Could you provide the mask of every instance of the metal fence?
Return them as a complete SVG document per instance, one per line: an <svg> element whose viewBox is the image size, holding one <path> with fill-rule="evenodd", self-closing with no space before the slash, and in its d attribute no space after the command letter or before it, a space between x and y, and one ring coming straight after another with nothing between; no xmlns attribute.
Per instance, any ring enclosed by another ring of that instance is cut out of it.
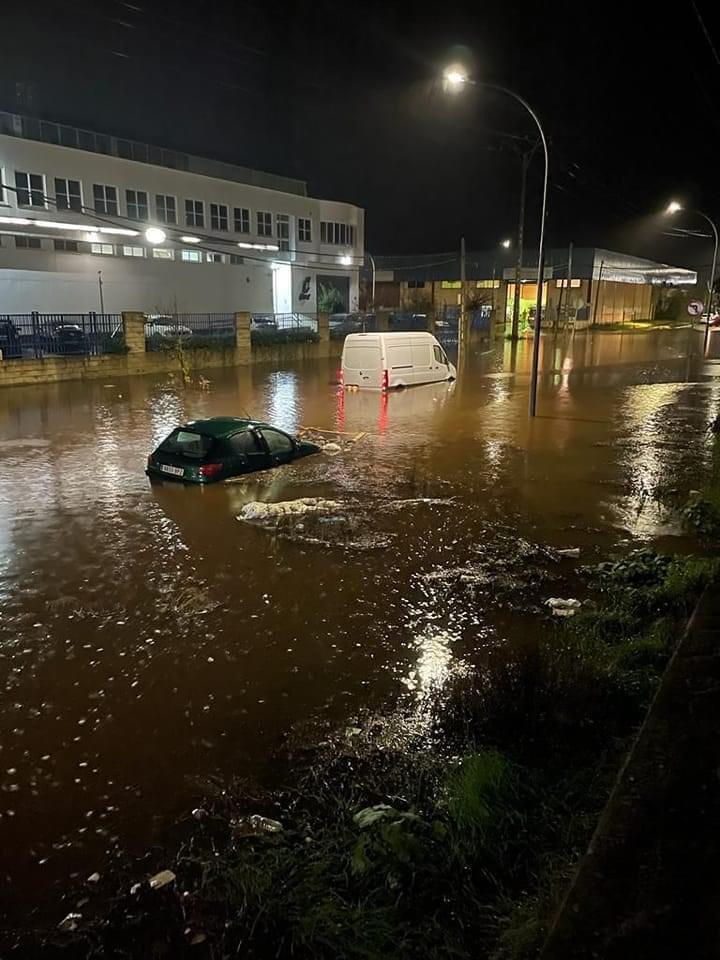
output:
<svg viewBox="0 0 720 960"><path fill-rule="evenodd" d="M110 353L124 352L125 348L121 314L101 314L92 312L84 314L44 314L32 312L28 314L12 314L0 315L0 349L3 359L35 359L47 356L95 356Z"/></svg>
<svg viewBox="0 0 720 960"><path fill-rule="evenodd" d="M223 348L234 347L236 339L236 319L234 313L193 313L161 314L145 315L145 335L146 349L150 351L171 349L180 343L184 348L210 347Z"/></svg>
<svg viewBox="0 0 720 960"><path fill-rule="evenodd" d="M252 345L270 344L292 342L317 342L319 338L318 327L318 318L316 314L298 313L252 313L250 328Z"/></svg>

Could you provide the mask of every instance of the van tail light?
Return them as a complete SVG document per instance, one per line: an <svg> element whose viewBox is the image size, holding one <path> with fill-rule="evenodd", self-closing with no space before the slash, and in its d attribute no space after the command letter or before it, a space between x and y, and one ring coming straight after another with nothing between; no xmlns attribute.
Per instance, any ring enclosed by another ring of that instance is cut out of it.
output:
<svg viewBox="0 0 720 960"><path fill-rule="evenodd" d="M199 472L201 476L207 479L211 479L217 476L222 470L222 463L209 463L204 465L199 468Z"/></svg>
<svg viewBox="0 0 720 960"><path fill-rule="evenodd" d="M385 368L382 375L382 390L387 391L389 388L389 371Z"/></svg>
<svg viewBox="0 0 720 960"><path fill-rule="evenodd" d="M344 387L344 374L343 367L339 367L337 373L337 380L339 385Z"/></svg>

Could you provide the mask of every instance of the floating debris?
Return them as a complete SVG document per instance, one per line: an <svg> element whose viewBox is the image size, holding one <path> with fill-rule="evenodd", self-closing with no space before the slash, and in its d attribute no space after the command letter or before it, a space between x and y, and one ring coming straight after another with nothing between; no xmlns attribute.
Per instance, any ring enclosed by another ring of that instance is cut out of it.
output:
<svg viewBox="0 0 720 960"><path fill-rule="evenodd" d="M78 926L78 921L82 920L83 915L81 913L71 912L58 924L58 929L63 932L73 932L77 930Z"/></svg>
<svg viewBox="0 0 720 960"><path fill-rule="evenodd" d="M259 815L251 815L246 817L242 817L232 821L231 824L233 837L238 838L252 836L273 835L282 832L284 826L279 821Z"/></svg>
<svg viewBox="0 0 720 960"><path fill-rule="evenodd" d="M240 521L263 523L272 523L283 517L316 513L334 513L346 508L343 502L314 497L305 497L293 500L274 503L259 501L253 501L245 505L236 519Z"/></svg>
<svg viewBox="0 0 720 960"><path fill-rule="evenodd" d="M581 553L580 548L578 547L576 548L565 548L556 550L557 555L561 557L574 558L579 558Z"/></svg>
<svg viewBox="0 0 720 960"><path fill-rule="evenodd" d="M552 597L545 600L545 605L549 607L553 616L566 617L572 617L581 607L581 601L573 598L566 599Z"/></svg>
<svg viewBox="0 0 720 960"><path fill-rule="evenodd" d="M160 889L175 881L176 876L173 871L167 869L161 871L149 879L149 886L154 890Z"/></svg>

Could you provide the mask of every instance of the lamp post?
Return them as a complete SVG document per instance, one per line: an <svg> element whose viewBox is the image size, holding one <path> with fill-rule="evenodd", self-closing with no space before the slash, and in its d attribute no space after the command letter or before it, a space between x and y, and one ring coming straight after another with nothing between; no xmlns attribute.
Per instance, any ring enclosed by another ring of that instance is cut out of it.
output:
<svg viewBox="0 0 720 960"><path fill-rule="evenodd" d="M707 314L705 326L703 346L703 354L706 350L709 337L712 301L714 289L714 282L717 264L718 252L718 230L716 225L712 219L702 211L696 210L688 211L688 212L700 217L706 221L710 226L712 230L714 241L713 255L710 276L708 282L708 293ZM671 201L666 209L666 214L673 215L684 210L682 205L676 201Z"/></svg>
<svg viewBox="0 0 720 960"><path fill-rule="evenodd" d="M538 255L537 290L536 308L529 405L529 417L536 416L537 401L537 386L542 306L542 296L544 276L544 244L549 168L549 161L547 141L542 125L536 113L523 97L509 88L496 84L476 81L469 77L461 68L454 67L447 70L443 76L449 89L458 90L469 84L478 85L505 94L521 104L530 115L537 127L543 148L544 158L544 169L542 203Z"/></svg>

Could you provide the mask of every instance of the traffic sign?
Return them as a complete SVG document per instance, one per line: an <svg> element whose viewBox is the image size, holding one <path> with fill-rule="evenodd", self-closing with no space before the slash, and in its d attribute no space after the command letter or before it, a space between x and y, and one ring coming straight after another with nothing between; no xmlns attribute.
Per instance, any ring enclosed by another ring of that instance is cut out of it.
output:
<svg viewBox="0 0 720 960"><path fill-rule="evenodd" d="M702 316L704 308L704 302L696 299L693 299L688 302L687 307L687 311L689 315L695 317Z"/></svg>

